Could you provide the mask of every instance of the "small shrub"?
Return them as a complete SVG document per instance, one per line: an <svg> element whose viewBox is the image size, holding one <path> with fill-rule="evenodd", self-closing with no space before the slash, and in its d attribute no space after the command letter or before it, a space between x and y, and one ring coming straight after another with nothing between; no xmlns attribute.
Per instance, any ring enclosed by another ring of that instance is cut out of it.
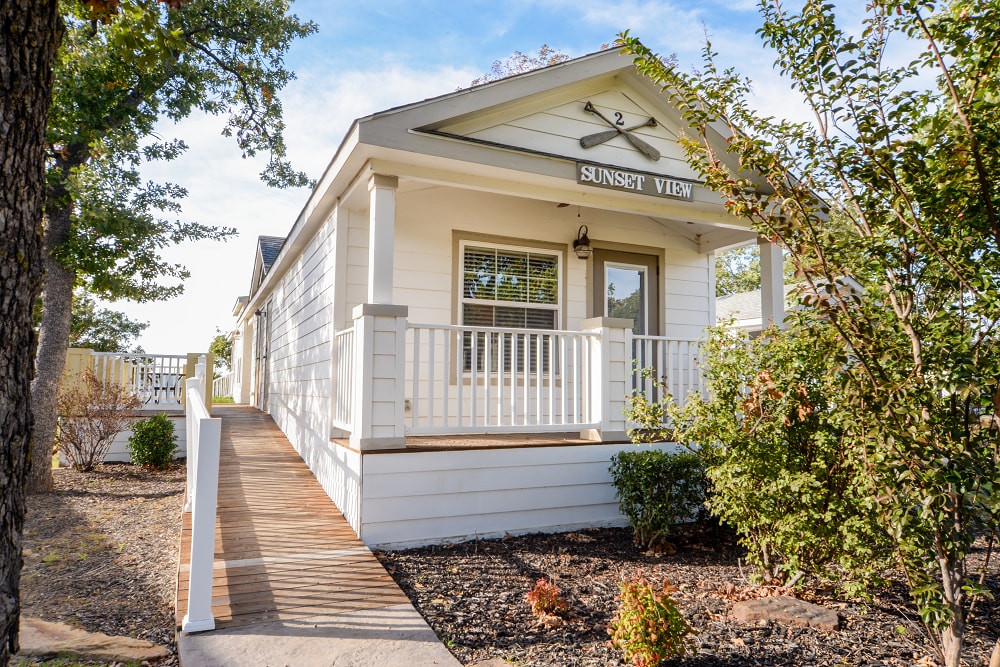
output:
<svg viewBox="0 0 1000 667"><path fill-rule="evenodd" d="M669 594L669 586L665 580L661 590L656 590L640 572L633 578L624 580L621 585L618 610L609 627L612 645L623 651L625 658L637 667L655 667L668 658L685 656L688 648L686 639L693 631L671 600Z"/></svg>
<svg viewBox="0 0 1000 667"><path fill-rule="evenodd" d="M63 383L57 398L58 428L55 444L67 457L73 468L79 471L90 471L104 459L116 435L125 430L141 404L140 400L122 385L100 381L92 369L85 369L78 380L73 378Z"/></svg>
<svg viewBox="0 0 1000 667"><path fill-rule="evenodd" d="M668 534L672 525L701 516L706 484L704 465L698 456L689 452L672 453L652 450L621 452L612 457L610 472L622 513L628 517L634 532L636 542L644 548L651 548Z"/></svg>
<svg viewBox="0 0 1000 667"><path fill-rule="evenodd" d="M549 615L557 615L568 611L568 605L561 595L560 589L552 583L540 578L533 589L525 595L531 607L532 613L537 617L543 617Z"/></svg>
<svg viewBox="0 0 1000 667"><path fill-rule="evenodd" d="M147 419L137 421L133 426L127 447L130 453L130 459L133 464L150 467L161 471L170 465L174 453L177 449L173 423L166 415L161 413Z"/></svg>

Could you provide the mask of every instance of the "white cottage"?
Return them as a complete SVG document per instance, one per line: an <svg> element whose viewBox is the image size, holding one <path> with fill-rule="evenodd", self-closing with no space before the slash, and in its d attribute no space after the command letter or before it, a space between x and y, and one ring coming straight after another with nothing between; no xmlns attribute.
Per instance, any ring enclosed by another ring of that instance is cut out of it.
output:
<svg viewBox="0 0 1000 667"><path fill-rule="evenodd" d="M677 396L700 389L696 340L714 319L714 252L757 240L744 224L726 214L719 197L699 184L677 145L681 119L654 85L636 73L628 57L608 50L535 71L375 114L354 122L285 240L262 237L248 300L237 303L238 400L269 412L366 544L399 546L519 532L624 524L609 482L609 458L628 445L622 408L634 385L633 362L655 366ZM781 319L780 251L763 244L764 318Z"/></svg>

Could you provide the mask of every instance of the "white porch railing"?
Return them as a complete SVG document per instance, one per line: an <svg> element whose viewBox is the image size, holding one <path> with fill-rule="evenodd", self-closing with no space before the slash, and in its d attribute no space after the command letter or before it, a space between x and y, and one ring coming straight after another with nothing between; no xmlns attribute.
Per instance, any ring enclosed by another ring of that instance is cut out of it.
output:
<svg viewBox="0 0 1000 667"><path fill-rule="evenodd" d="M232 397L233 393L233 384L234 372L230 370L214 378L212 385L212 395L219 397Z"/></svg>
<svg viewBox="0 0 1000 667"><path fill-rule="evenodd" d="M704 387L700 363L700 346L698 340L679 339L656 336L634 335L632 339L632 389L640 391L650 402L658 402L664 398L664 393L669 393L676 402L682 402L693 394L703 393ZM661 382L661 387L657 390L651 378L642 378L641 369L651 368L653 376Z"/></svg>
<svg viewBox="0 0 1000 667"><path fill-rule="evenodd" d="M214 551L221 431L221 419L210 417L205 405L206 373L205 357L201 356L197 365L195 377L187 380L186 385L189 399L185 405L187 445L187 501L184 510L192 512L188 608L182 622L182 632L197 632L215 629L215 623L211 610L212 580L214 568Z"/></svg>
<svg viewBox="0 0 1000 667"><path fill-rule="evenodd" d="M142 400L144 405L153 404L163 407L178 406L183 402L184 382L187 355L175 355L115 353L106 353L98 352L93 354L95 375L99 380L123 385Z"/></svg>
<svg viewBox="0 0 1000 667"><path fill-rule="evenodd" d="M408 322L405 365L406 427L409 434L448 434L491 431L496 432L571 430L593 427L591 394L593 349L600 339L597 333L546 330L414 324Z"/></svg>
<svg viewBox="0 0 1000 667"><path fill-rule="evenodd" d="M352 400L356 369L355 337L355 327L337 332L335 336L335 349L337 362L336 371L337 375L334 390L333 426L346 431L351 431L352 410L353 404Z"/></svg>

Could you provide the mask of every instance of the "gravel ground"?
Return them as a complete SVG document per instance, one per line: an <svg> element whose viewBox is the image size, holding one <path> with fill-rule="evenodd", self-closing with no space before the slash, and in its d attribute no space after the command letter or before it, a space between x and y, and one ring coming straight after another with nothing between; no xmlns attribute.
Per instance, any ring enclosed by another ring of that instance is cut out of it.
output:
<svg viewBox="0 0 1000 667"><path fill-rule="evenodd" d="M89 474L66 469L54 470L55 493L29 496L25 526L24 565L21 578L22 614L54 622L63 622L88 631L135 637L168 647L175 654L158 663L156 667L170 667L177 664L174 641L174 599L181 512L185 481L185 465L182 460L163 472L150 471L127 464L105 464Z"/></svg>
<svg viewBox="0 0 1000 667"><path fill-rule="evenodd" d="M740 565L742 553L728 534L709 526L692 526L675 536L673 553L642 553L632 542L630 529L602 529L552 535L541 534L377 554L442 640L465 666L496 658L523 667L603 666L624 664L618 651L608 645L607 626L615 611L618 587L622 577L640 570L656 585L666 578L676 590L673 599L697 633L697 654L668 664L694 667L761 665L858 667L932 665L931 652L901 584L879 592L870 606L817 591L799 592L797 596L839 611L842 629L829 633L762 622L745 625L729 617L734 600L789 593L771 588L750 586ZM1000 602L983 600L975 610L964 664L985 667L1000 631ZM570 603L570 613L561 627L543 628L531 614L524 595L541 576L555 582ZM994 560L985 581L1000 598L1000 574ZM973 558L974 572L984 559L985 547Z"/></svg>
<svg viewBox="0 0 1000 667"><path fill-rule="evenodd" d="M696 631L697 655L669 663L691 667L761 665L861 667L931 665L929 648L901 584L880 592L869 606L814 590L799 596L839 611L842 630L830 633L766 623L743 625L728 616L735 600L786 592L749 585L740 564L742 553L729 534L708 526L692 526L675 535L673 553L644 553L634 546L629 529L607 529L548 535L542 534L378 554L383 563L452 652L466 665L494 658L524 667L623 665L620 654L608 645L607 625L614 613L620 578L641 570L654 584L666 579L675 587L674 600ZM25 565L22 575L23 614L69 623L87 630L146 639L175 650L173 605L184 469L183 462L160 474L125 464L107 464L94 473L55 470L56 493L29 497L25 534ZM1000 631L1000 600L982 600L975 610L964 662L971 667L985 667ZM553 581L570 601L570 612L561 627L543 627L531 615L524 595L541 576ZM995 555L985 582L1000 599L1000 573ZM970 570L978 572L986 555L983 547L973 557ZM175 667L175 654L156 667Z"/></svg>

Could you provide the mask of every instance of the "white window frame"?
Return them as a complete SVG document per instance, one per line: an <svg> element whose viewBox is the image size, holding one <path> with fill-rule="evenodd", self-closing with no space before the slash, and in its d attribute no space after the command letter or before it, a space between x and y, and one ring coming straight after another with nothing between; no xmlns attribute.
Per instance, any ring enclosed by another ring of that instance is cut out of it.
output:
<svg viewBox="0 0 1000 667"><path fill-rule="evenodd" d="M461 326L476 326L464 324L465 304L479 305L502 306L551 311L555 313L553 331L561 328L562 311L564 299L563 253L557 250L540 248L529 246L511 245L485 241L470 240L459 241L459 255L457 283L456 287L459 293L457 317ZM468 246L526 253L530 255L544 255L557 258L556 279L556 302L552 304L542 304L526 302L469 298L465 296L464 282L465 278L465 255ZM501 327L505 328L531 328L529 327Z"/></svg>

